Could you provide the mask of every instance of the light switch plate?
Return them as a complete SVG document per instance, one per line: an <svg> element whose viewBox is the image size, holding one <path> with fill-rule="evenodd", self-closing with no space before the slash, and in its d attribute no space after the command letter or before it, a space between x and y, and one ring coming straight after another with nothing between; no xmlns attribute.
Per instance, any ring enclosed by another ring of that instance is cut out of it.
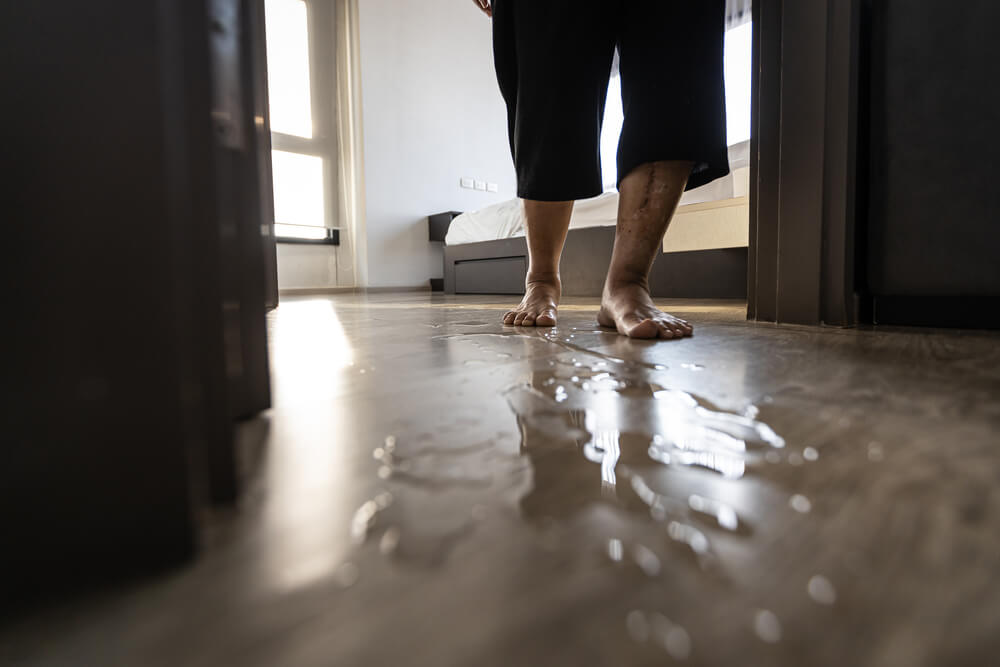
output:
<svg viewBox="0 0 1000 667"><path fill-rule="evenodd" d="M476 180L474 185L476 190L485 191L487 190L487 185L485 181Z"/></svg>
<svg viewBox="0 0 1000 667"><path fill-rule="evenodd" d="M487 191L490 192L494 193L498 192L498 184L496 183L487 183Z"/></svg>
<svg viewBox="0 0 1000 667"><path fill-rule="evenodd" d="M471 178L462 177L460 180L460 184L462 188L473 189L474 185L474 180Z"/></svg>

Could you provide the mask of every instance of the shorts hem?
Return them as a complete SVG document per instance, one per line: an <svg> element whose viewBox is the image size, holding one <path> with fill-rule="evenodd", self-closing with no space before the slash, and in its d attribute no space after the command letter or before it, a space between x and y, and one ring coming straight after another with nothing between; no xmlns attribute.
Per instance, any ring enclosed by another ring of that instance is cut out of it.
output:
<svg viewBox="0 0 1000 667"><path fill-rule="evenodd" d="M524 188L518 188L517 195L518 198L536 201L553 202L578 201L595 197L601 195L604 191L602 187L595 190L592 188L562 192L556 191L537 191Z"/></svg>

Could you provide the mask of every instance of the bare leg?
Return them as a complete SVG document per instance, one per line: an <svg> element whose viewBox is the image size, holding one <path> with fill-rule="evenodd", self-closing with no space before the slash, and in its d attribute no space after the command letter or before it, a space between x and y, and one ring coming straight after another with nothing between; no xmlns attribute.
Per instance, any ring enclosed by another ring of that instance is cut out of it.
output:
<svg viewBox="0 0 1000 667"><path fill-rule="evenodd" d="M604 289L598 321L603 326L616 328L619 333L635 338L678 338L691 335L693 330L690 324L657 309L649 295L648 275L664 234L680 199L692 167L690 162L669 161L643 164L632 171L621 181L618 218L614 249Z"/></svg>
<svg viewBox="0 0 1000 667"><path fill-rule="evenodd" d="M503 323L508 325L529 326L554 326L556 322L556 313L561 291L559 272L559 263L568 228L574 202L550 202L523 200L526 234L529 256L529 266L526 278L526 293L520 305L504 314Z"/></svg>

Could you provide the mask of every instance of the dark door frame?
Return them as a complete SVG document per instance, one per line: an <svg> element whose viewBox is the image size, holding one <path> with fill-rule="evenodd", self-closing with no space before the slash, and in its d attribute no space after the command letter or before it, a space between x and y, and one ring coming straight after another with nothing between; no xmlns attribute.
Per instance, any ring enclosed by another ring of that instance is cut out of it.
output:
<svg viewBox="0 0 1000 667"><path fill-rule="evenodd" d="M859 131L862 0L755 0L753 8L752 113L749 262L748 267L748 318L763 321L851 326L858 322L855 244L858 204Z"/></svg>

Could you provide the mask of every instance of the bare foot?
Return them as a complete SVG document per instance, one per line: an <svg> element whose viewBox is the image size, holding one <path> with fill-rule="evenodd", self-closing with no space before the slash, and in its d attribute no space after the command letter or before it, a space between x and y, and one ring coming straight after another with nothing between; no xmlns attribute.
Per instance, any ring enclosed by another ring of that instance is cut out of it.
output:
<svg viewBox="0 0 1000 667"><path fill-rule="evenodd" d="M598 321L601 326L615 328L619 333L629 337L646 339L659 338L665 339L680 338L693 335L693 327L687 322L659 310L654 304L645 284L628 283L614 286L605 286L601 308L598 315Z"/></svg>
<svg viewBox="0 0 1000 667"><path fill-rule="evenodd" d="M504 325L550 327L556 324L557 307L561 292L561 285L558 276L548 276L540 278L529 278L526 284L526 294L518 306L504 314L503 321Z"/></svg>

